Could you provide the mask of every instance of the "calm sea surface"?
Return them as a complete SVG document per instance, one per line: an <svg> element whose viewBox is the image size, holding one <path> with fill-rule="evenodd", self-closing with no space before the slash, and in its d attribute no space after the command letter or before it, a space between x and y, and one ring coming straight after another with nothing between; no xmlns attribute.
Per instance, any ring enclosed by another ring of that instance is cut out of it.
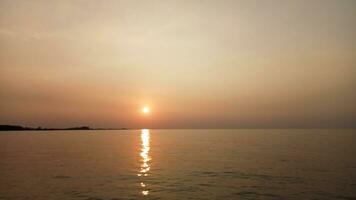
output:
<svg viewBox="0 0 356 200"><path fill-rule="evenodd" d="M0 132L0 199L11 200L16 199L43 200L56 199L60 200L71 199L93 200L160 199L168 200L205 199L227 200L234 199L356 199L356 130L240 130L140 130L118 131L49 131L27 132Z"/></svg>

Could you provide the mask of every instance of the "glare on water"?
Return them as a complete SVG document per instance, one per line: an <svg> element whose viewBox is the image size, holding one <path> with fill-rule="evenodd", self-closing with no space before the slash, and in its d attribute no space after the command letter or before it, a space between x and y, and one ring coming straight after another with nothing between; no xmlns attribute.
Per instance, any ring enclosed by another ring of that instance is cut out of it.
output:
<svg viewBox="0 0 356 200"><path fill-rule="evenodd" d="M148 176L148 172L150 171L150 163L151 157L149 156L150 146L150 134L149 129L142 129L141 132L141 150L140 154L141 162L139 173L136 175L141 176ZM144 195L148 195L149 193L149 192L146 187L148 185L143 182L140 183L140 184L142 188L142 194Z"/></svg>

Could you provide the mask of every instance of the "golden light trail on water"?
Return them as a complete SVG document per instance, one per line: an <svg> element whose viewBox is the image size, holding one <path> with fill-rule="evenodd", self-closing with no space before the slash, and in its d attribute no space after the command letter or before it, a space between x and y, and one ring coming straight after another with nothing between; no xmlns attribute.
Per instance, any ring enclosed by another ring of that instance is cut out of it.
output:
<svg viewBox="0 0 356 200"><path fill-rule="evenodd" d="M149 129L142 129L141 132L141 150L140 154L141 160L141 164L139 173L137 175L141 177L142 176L148 176L148 172L150 171L150 161L151 159L149 155L150 147L150 134ZM147 186L148 185L143 182L140 183L142 190L142 194L146 196L147 194L148 196L149 192L146 188Z"/></svg>

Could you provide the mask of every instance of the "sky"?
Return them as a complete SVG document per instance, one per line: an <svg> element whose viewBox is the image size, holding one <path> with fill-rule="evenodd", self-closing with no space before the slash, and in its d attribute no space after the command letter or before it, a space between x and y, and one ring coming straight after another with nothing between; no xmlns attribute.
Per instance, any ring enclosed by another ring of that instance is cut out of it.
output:
<svg viewBox="0 0 356 200"><path fill-rule="evenodd" d="M225 1L165 0L157 1L117 0L95 1L0 0L0 124L15 124L36 127L66 127L86 125L94 127L165 128L343 128L356 127L356 0L307 0ZM150 106L150 114L141 114L142 106Z"/></svg>

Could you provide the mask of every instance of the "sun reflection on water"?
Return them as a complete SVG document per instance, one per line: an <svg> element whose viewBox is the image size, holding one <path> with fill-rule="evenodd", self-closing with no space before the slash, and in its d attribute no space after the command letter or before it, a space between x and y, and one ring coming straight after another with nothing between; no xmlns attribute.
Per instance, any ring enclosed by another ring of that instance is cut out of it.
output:
<svg viewBox="0 0 356 200"><path fill-rule="evenodd" d="M142 176L146 176L150 175L148 173L150 170L150 163L151 157L149 156L150 146L150 134L149 129L142 129L141 132L141 149L140 155L141 163L139 172L137 175L141 177ZM147 187L147 183L146 185L143 181L140 183L142 190L142 195L146 195L145 196L149 194L149 192L146 187Z"/></svg>

